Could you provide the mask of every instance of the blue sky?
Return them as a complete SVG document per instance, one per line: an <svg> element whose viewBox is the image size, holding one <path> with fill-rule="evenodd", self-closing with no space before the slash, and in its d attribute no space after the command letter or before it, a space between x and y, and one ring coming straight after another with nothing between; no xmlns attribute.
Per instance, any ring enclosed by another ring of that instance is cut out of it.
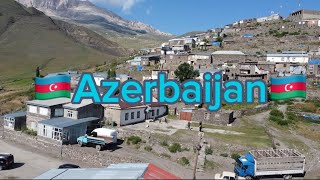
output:
<svg viewBox="0 0 320 180"><path fill-rule="evenodd" d="M91 0L98 5L112 11L128 20L137 20L149 24L158 29L164 32L168 32L177 35L196 30L200 30L202 31L216 27L220 27L238 20L246 18L250 18L269 15L273 12L277 12L286 17L292 12L299 9L307 9L320 10L320 0L218 0L220 1L212 0Z"/></svg>

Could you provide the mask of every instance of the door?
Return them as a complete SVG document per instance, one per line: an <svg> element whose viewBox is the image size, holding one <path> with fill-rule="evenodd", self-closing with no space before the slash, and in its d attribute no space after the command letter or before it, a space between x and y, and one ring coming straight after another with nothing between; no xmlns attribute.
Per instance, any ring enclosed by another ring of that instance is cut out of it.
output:
<svg viewBox="0 0 320 180"><path fill-rule="evenodd" d="M190 112L180 112L180 120L182 120L191 121L192 117L192 113Z"/></svg>

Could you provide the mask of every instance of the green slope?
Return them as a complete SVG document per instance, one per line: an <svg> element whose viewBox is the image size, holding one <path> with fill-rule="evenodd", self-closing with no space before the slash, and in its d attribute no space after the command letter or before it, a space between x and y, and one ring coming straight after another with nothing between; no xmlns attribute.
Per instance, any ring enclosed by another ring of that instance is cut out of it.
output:
<svg viewBox="0 0 320 180"><path fill-rule="evenodd" d="M53 22L52 20L41 13L37 14L31 13L13 0L1 0L0 5L0 84L9 80L13 81L17 79L31 79L37 66L42 67L42 73L65 70L72 69L84 69L115 59L115 56L90 48L79 43L70 37Z"/></svg>

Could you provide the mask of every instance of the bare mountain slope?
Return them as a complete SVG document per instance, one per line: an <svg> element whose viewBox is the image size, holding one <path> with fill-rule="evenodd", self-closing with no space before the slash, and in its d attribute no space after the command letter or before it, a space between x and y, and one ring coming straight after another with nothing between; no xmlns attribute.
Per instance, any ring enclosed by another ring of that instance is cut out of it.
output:
<svg viewBox="0 0 320 180"><path fill-rule="evenodd" d="M67 24L64 22L55 21L36 10L31 8L26 9L18 3L13 0L0 0L0 69L1 73L0 78L0 83L9 79L16 81L22 78L26 78L30 80L34 73L35 68L38 66L42 67L42 74L51 71L58 71L72 69L86 68L107 62L117 57L126 52L126 50L120 47L114 42L106 40L99 35L85 28Z"/></svg>

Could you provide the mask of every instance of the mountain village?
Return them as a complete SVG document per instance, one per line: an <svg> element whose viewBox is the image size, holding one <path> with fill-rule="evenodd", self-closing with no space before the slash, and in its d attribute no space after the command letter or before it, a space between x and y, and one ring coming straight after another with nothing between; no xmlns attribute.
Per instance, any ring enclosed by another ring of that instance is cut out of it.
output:
<svg viewBox="0 0 320 180"><path fill-rule="evenodd" d="M222 72L223 81L236 80L243 82L250 80L263 80L269 87L271 77L286 77L304 74L307 78L307 99L300 98L281 101L270 101L266 104L222 104L222 108L216 112L207 111L206 104L192 105L181 102L168 105L157 103L158 96L156 90L153 91L153 103L147 104L142 103L130 104L123 102L116 104L96 104L91 100L85 99L79 104L73 104L70 98L57 98L46 100L29 99L24 101L25 107L21 110L2 115L3 125L0 131L1 141L11 144L18 144L36 154L43 154L63 162L77 164L85 169L81 172L76 169L63 170L52 167L48 169L30 171L28 175L9 173L25 166L17 167L0 173L0 178L26 178L47 179L80 178L90 179L158 179L216 179L223 172L233 172L240 159L248 152L257 156L296 158L295 169L303 168L305 179L320 179L320 151L319 147L320 123L320 11L303 9L284 16L274 13L269 16L242 20L204 32L192 32L182 36L172 38L156 47L145 47L126 60L120 63L97 65L93 71L94 80L101 93L107 90L99 86L102 80L112 79L124 82L130 79L134 79L142 83L146 80L156 80L160 72L166 73L169 79L179 80L176 69L187 68L199 75L190 77L203 82L203 74ZM41 74L44 78L65 75L71 78L71 97L77 88L82 72L70 70L63 72L52 72L48 74ZM100 128L107 128L111 138L102 145L98 141ZM291 174L278 174L282 178L302 178ZM95 140L93 148L85 143ZM227 178L239 178L231 173ZM245 178L256 178L247 174ZM253 96L258 97L258 90ZM38 68L37 73L42 73Z"/></svg>

